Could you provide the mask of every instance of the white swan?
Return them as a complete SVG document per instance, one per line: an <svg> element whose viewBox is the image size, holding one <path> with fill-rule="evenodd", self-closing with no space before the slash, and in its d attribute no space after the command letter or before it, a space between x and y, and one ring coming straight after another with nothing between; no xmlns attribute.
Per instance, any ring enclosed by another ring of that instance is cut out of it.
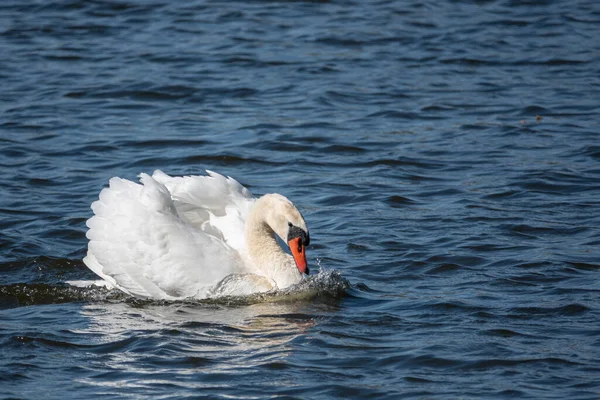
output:
<svg viewBox="0 0 600 400"><path fill-rule="evenodd" d="M152 176L140 174L141 185L121 178L112 178L91 207L95 215L87 221L88 254L83 260L87 267L112 285L129 294L142 298L166 299L203 298L219 293L242 295L258 291L281 289L300 282L309 272L304 248L309 244L309 233L302 215L287 197L270 193L255 200L248 190L232 178L208 171L208 176L170 177L158 169ZM290 246L293 257L285 253L276 241L275 234Z"/></svg>

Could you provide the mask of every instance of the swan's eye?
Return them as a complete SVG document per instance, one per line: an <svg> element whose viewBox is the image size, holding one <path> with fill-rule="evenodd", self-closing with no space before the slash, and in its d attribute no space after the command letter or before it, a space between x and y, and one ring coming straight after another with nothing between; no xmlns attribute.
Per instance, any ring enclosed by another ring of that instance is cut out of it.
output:
<svg viewBox="0 0 600 400"><path fill-rule="evenodd" d="M288 222L288 227L292 227L294 225L290 222Z"/></svg>

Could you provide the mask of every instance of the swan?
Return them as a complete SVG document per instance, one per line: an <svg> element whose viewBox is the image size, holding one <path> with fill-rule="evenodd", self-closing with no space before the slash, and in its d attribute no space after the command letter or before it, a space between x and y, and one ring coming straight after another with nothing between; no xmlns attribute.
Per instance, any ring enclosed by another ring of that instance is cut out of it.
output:
<svg viewBox="0 0 600 400"><path fill-rule="evenodd" d="M83 260L84 264L111 286L137 298L170 300L189 298L206 298L221 294L240 295L286 288L302 281L309 272L305 251L310 239L306 223L302 215L290 200L279 194L266 194L256 200L247 189L234 179L211 171L202 176L172 177L157 169L152 175L141 173L139 177L141 184L117 177L111 178L108 187L103 189L91 207L94 214L87 222L88 251ZM278 243L276 235L290 247L291 255L287 254Z"/></svg>

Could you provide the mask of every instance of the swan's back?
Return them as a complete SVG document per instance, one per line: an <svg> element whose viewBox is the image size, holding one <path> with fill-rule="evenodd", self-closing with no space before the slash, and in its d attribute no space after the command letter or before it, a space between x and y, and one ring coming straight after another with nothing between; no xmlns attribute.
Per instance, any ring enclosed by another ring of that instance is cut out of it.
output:
<svg viewBox="0 0 600 400"><path fill-rule="evenodd" d="M194 176L172 177L157 169L153 174L152 178L163 184L169 191L178 214L187 222L212 235L220 237L230 246L238 251L242 251L245 247L245 238L244 233L246 220L250 210L255 201L250 191L234 179L208 170L208 176Z"/></svg>

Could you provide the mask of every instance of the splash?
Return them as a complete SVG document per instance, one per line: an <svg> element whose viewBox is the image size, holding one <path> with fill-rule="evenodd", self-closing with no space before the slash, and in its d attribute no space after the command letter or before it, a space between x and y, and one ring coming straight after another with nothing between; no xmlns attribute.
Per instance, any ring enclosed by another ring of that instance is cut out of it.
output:
<svg viewBox="0 0 600 400"><path fill-rule="evenodd" d="M324 270L322 267L318 274L312 275L297 284L281 290L274 290L241 296L232 296L228 295L211 297L206 299L198 300L185 300L193 302L213 304L244 305L265 302L289 302L321 300L325 301L339 299L345 296L351 285L346 279L342 277L341 272L336 270Z"/></svg>

